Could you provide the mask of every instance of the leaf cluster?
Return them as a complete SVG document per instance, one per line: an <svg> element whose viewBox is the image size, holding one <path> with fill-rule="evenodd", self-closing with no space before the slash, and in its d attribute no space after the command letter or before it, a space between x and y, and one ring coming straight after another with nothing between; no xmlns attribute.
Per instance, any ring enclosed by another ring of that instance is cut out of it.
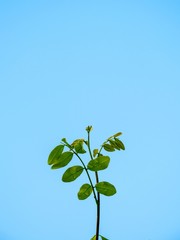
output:
<svg viewBox="0 0 180 240"><path fill-rule="evenodd" d="M118 137L123 133L119 132L112 136L107 139L101 146L100 150L94 149L91 153L90 144L90 140L78 139L74 140L71 144L67 142L66 138L62 138L60 145L56 146L50 153L48 159L48 164L51 165L51 169L59 169L67 166L72 160L74 156L78 157L80 161L81 165L75 165L68 168L66 170L62 176L62 182L71 182L75 180L85 171L87 175L89 182L82 185L79 190L77 194L79 200L83 200L88 198L93 192L96 200L96 192L97 192L106 196L111 196L116 193L116 189L114 185L106 181L102 181L94 184L88 171L97 172L107 169L109 165L110 161L110 157L102 154L102 150L105 150L107 152L112 152L116 150L125 150L125 147L121 140ZM85 164L80 155L87 153L87 150L89 150L90 161L86 164ZM93 127L89 126L85 129L89 134ZM85 151L85 147L87 148Z"/></svg>

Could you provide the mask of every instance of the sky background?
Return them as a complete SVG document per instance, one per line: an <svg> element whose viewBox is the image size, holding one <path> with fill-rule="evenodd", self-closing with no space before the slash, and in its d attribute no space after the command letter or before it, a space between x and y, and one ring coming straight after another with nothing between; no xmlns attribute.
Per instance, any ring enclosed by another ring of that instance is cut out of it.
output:
<svg viewBox="0 0 180 240"><path fill-rule="evenodd" d="M93 125L92 140L92 148L99 147L106 138L119 131L124 132L121 138L126 146L126 151L112 153L110 167L100 173L100 179L109 181L117 187L117 194L110 198L102 196L101 234L111 240L180 240L180 154L179 150L180 120L180 2L175 0L127 1L106 0L90 1L40 1L10 1L0 0L0 9L0 134L1 163L0 172L0 240L83 240L90 239L95 233L95 223L96 211L93 196L84 201L79 201L76 195L79 188L86 180L85 173L73 183L66 184L60 181L64 169L52 171L47 164L47 159L51 150L65 137L71 142L77 138L86 138L86 125Z"/></svg>

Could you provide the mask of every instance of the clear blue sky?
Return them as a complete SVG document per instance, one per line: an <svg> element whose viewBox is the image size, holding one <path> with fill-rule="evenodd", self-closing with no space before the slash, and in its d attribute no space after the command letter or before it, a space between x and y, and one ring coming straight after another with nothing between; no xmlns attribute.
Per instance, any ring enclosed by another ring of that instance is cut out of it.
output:
<svg viewBox="0 0 180 240"><path fill-rule="evenodd" d="M180 2L175 0L154 1L101 1L40 1L9 1L1 0L0 5L0 108L1 114L0 123L1 168L0 179L0 240L88 240L95 232L95 209L93 197L85 201L79 201L76 196L78 189L86 179L85 175L70 184L61 183L62 170L52 171L47 164L47 158L52 148L59 144L62 136L70 140L86 137L85 127L93 124L92 145L97 148L107 137L119 131L123 132L122 139L126 146L126 151L111 154L111 167L99 175L101 179L108 180L116 185L117 194L112 198L102 197L101 234L112 240L180 240L180 234L180 129Z"/></svg>

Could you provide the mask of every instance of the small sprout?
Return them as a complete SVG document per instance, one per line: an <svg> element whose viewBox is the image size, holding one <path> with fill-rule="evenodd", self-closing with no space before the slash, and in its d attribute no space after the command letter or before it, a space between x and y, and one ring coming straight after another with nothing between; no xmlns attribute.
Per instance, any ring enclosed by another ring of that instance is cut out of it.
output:
<svg viewBox="0 0 180 240"><path fill-rule="evenodd" d="M93 157L96 157L98 154L99 150L98 149L94 149L93 152Z"/></svg>
<svg viewBox="0 0 180 240"><path fill-rule="evenodd" d="M93 126L88 126L87 128L86 126L86 130L89 134L90 130L91 132L93 128L91 127Z"/></svg>

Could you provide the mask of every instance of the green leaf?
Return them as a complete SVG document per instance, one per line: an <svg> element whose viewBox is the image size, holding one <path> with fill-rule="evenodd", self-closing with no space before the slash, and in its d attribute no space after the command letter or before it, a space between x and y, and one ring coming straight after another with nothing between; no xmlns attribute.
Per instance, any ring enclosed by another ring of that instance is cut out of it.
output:
<svg viewBox="0 0 180 240"><path fill-rule="evenodd" d="M108 144L103 144L104 151L105 150L109 152L111 152L115 151L114 147L112 145Z"/></svg>
<svg viewBox="0 0 180 240"><path fill-rule="evenodd" d="M120 147L116 144L115 140L110 139L108 140L111 146L118 150L120 150Z"/></svg>
<svg viewBox="0 0 180 240"><path fill-rule="evenodd" d="M83 184L80 189L78 193L78 199L80 200L84 200L90 196L92 192L92 188L90 184Z"/></svg>
<svg viewBox="0 0 180 240"><path fill-rule="evenodd" d="M102 240L109 240L106 238L101 235L98 236L100 236ZM91 240L96 240L96 235L94 235L92 239L91 237Z"/></svg>
<svg viewBox="0 0 180 240"><path fill-rule="evenodd" d="M74 141L71 145L73 147L74 147L76 152L81 154L86 153L86 152L83 147L84 140L82 139L78 139Z"/></svg>
<svg viewBox="0 0 180 240"><path fill-rule="evenodd" d="M77 153L83 154L86 153L86 152L83 147L83 142L79 141L76 145L75 143L75 146L74 146Z"/></svg>
<svg viewBox="0 0 180 240"><path fill-rule="evenodd" d="M121 133L123 132L119 132L115 134L114 133L113 137L117 137L123 134Z"/></svg>
<svg viewBox="0 0 180 240"><path fill-rule="evenodd" d="M54 165L52 165L51 169L56 169L61 168L65 166L71 161L73 157L73 153L68 151L69 152L65 152L60 155L54 163Z"/></svg>
<svg viewBox="0 0 180 240"><path fill-rule="evenodd" d="M96 240L96 235L95 235L89 240Z"/></svg>
<svg viewBox="0 0 180 240"><path fill-rule="evenodd" d="M74 166L69 168L65 171L65 172L62 177L62 181L65 182L69 182L73 181L80 176L84 169L82 166Z"/></svg>
<svg viewBox="0 0 180 240"><path fill-rule="evenodd" d="M104 182L100 182L95 185L96 190L100 193L107 196L111 196L115 194L116 192L116 188L111 183L103 181Z"/></svg>
<svg viewBox="0 0 180 240"><path fill-rule="evenodd" d="M125 150L125 147L122 141L115 137L116 138L114 138L116 143L118 146L119 147L123 150Z"/></svg>
<svg viewBox="0 0 180 240"><path fill-rule="evenodd" d="M66 138L62 138L61 141L65 143L67 143Z"/></svg>
<svg viewBox="0 0 180 240"><path fill-rule="evenodd" d="M86 153L86 152L83 147L83 144L79 142L79 143L75 145L75 148L76 152L81 154Z"/></svg>
<svg viewBox="0 0 180 240"><path fill-rule="evenodd" d="M57 146L53 149L49 155L48 160L48 164L51 165L57 161L57 160L61 155L63 151L64 147L64 145L59 145Z"/></svg>
<svg viewBox="0 0 180 240"><path fill-rule="evenodd" d="M93 157L96 157L97 153L98 155L99 150L98 149L94 149L93 152Z"/></svg>
<svg viewBox="0 0 180 240"><path fill-rule="evenodd" d="M102 236L102 235L98 235L100 236L102 240L108 240L108 239Z"/></svg>
<svg viewBox="0 0 180 240"><path fill-rule="evenodd" d="M110 160L111 159L107 156L101 156L99 157L98 157L92 160L90 160L87 166L88 169L92 171L98 171L106 169L108 167Z"/></svg>
<svg viewBox="0 0 180 240"><path fill-rule="evenodd" d="M109 137L108 140L119 136L122 135L122 132L119 132Z"/></svg>

